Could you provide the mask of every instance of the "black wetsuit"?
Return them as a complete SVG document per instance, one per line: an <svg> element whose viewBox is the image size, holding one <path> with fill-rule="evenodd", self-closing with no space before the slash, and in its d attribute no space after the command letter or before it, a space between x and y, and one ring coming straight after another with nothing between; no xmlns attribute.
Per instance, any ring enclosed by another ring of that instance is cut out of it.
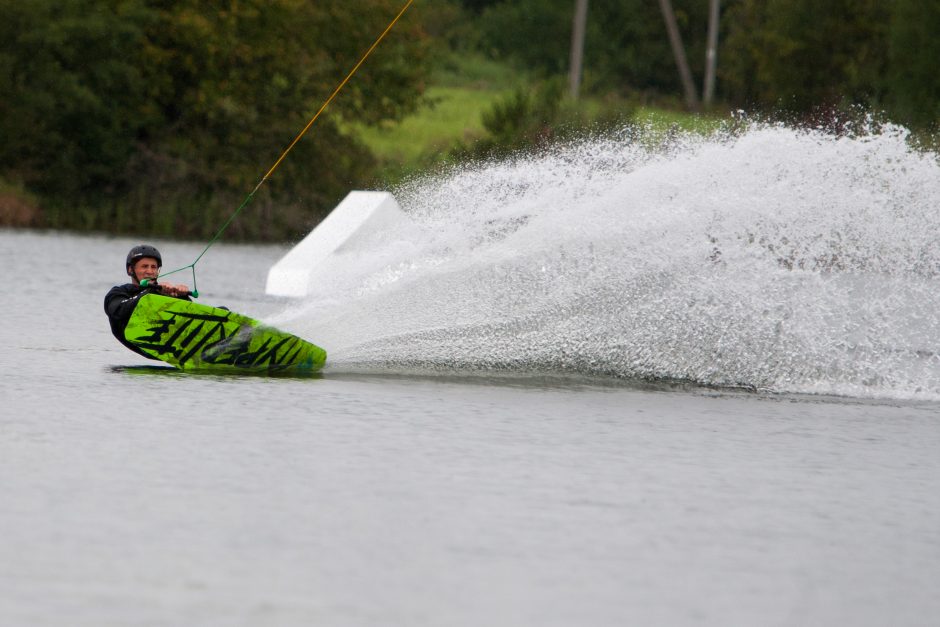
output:
<svg viewBox="0 0 940 627"><path fill-rule="evenodd" d="M153 293L157 294L161 293L158 285L152 284L145 287L131 283L113 287L106 295L104 301L104 309L109 319L112 333L124 346L141 355L150 359L158 359L145 353L129 342L125 337L124 332L135 307L143 295ZM183 300L191 300L187 295Z"/></svg>

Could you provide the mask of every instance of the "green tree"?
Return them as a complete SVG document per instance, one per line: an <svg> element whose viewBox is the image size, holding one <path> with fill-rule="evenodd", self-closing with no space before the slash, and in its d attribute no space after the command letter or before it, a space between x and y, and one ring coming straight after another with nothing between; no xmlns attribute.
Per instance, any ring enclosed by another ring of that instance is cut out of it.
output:
<svg viewBox="0 0 940 627"><path fill-rule="evenodd" d="M590 2L587 18L584 71L586 90L597 92L614 90L623 92L676 93L680 87L662 16L656 3L643 0L622 0L617 2ZM484 49L496 58L507 59L542 77L560 76L568 72L571 31L574 6L573 0L519 0L497 4L486 9L479 20ZM673 3L684 41L691 59L703 59L707 21L707 3L691 0L683 0ZM699 63L694 68L700 81L705 64Z"/></svg>
<svg viewBox="0 0 940 627"><path fill-rule="evenodd" d="M891 4L875 0L837 0L821 3L814 0L738 0L729 4L724 17L727 36L720 52L720 76L733 105L786 110L803 115L818 110L832 110L849 105L878 103L882 98L880 77L886 69L886 28Z"/></svg>
<svg viewBox="0 0 940 627"><path fill-rule="evenodd" d="M940 57L940 3L917 0L895 0L889 34L888 52L889 56L889 68L885 75L885 84L889 92L888 103L894 117L905 124L940 132L940 74L937 70L937 62Z"/></svg>
<svg viewBox="0 0 940 627"><path fill-rule="evenodd" d="M633 109L621 106L589 116L573 102L564 98L566 82L557 78L539 83L530 88L522 86L496 102L482 114L482 120L486 135L470 144L459 143L449 155L457 161L501 158L511 155L541 150L558 142L578 141L596 134L602 135L613 129L621 129L632 119Z"/></svg>
<svg viewBox="0 0 940 627"><path fill-rule="evenodd" d="M11 96L3 100L0 174L20 182L61 210L52 213L51 224L202 236L216 229L306 123L400 8L399 0L349 0L311 3L304 0L226 0L209 5L195 0L75 0L22 3L0 0L3 21L0 27L0 91ZM372 159L365 148L340 130L343 117L372 124L406 115L419 101L425 74L425 37L418 22L408 15L402 20L256 197L254 208L229 229L229 236L274 238L308 228L352 185L364 184Z"/></svg>
<svg viewBox="0 0 940 627"><path fill-rule="evenodd" d="M486 8L503 2L505 0L460 0L460 4L467 9L478 13Z"/></svg>
<svg viewBox="0 0 940 627"><path fill-rule="evenodd" d="M70 199L86 190L115 191L116 174L133 152L136 135L145 121L132 114L139 107L144 78L137 63L136 47L142 35L140 7L129 1L105 9L95 2L78 0L64 3L41 0L25 3L2 0L0 4L0 47L0 132L0 164L4 175L41 194Z"/></svg>
<svg viewBox="0 0 940 627"><path fill-rule="evenodd" d="M616 2L596 2L590 4L590 12L596 34L591 41L591 46L595 51L592 62L595 81L601 85L618 86L624 91L674 95L681 93L681 85L661 11L657 3L649 0L624 0ZM696 85L701 86L703 80L708 14L708 3L704 0L673 0L673 7Z"/></svg>

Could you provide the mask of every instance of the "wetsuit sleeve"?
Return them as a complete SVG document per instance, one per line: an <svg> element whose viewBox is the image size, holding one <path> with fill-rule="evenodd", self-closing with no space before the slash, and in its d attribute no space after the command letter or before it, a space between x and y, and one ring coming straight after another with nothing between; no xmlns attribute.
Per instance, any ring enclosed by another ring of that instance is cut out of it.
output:
<svg viewBox="0 0 940 627"><path fill-rule="evenodd" d="M150 293L160 293L153 286L143 287L133 284L127 284L116 286L109 291L104 300L104 310L108 317L112 333L119 342L129 349L148 359L158 359L142 351L125 338L124 333L131 316L141 297ZM187 295L183 300L191 300Z"/></svg>
<svg viewBox="0 0 940 627"><path fill-rule="evenodd" d="M132 285L129 285L118 288L114 288L105 296L104 309L111 323L112 329L117 328L123 331L127 324L139 299L143 294L147 293L151 290Z"/></svg>
<svg viewBox="0 0 940 627"><path fill-rule="evenodd" d="M132 284L113 287L105 297L104 308L116 336L121 337L137 304L142 296L149 293L160 293L158 286L144 287ZM182 300L192 301L190 296L178 297Z"/></svg>

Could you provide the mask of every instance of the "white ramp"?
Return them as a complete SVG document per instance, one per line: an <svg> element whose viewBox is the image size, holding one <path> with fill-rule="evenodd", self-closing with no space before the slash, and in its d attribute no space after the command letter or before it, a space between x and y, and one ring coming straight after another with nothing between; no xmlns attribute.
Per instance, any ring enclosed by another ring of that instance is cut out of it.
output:
<svg viewBox="0 0 940 627"><path fill-rule="evenodd" d="M399 232L410 224L410 220L401 210L392 194L385 192L353 191L316 227L269 270L266 285L266 294L278 296L301 297L308 295L317 276L335 265L337 256L366 251L388 231Z"/></svg>

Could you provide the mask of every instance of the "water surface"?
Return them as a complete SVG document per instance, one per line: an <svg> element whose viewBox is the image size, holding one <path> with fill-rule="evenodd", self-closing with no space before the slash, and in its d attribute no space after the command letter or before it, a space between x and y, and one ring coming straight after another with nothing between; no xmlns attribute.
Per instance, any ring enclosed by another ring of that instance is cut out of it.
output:
<svg viewBox="0 0 940 627"><path fill-rule="evenodd" d="M847 271L783 265L762 246L734 236L771 218L745 220L742 203L712 215L724 259L716 266L700 223L690 217L679 231L617 229L600 214L558 238L552 193L528 179L528 193L483 194L484 177L470 172L448 180L477 194L483 215L447 225L432 204L401 193L402 208L437 236L407 259L359 259L334 292L300 303L264 297L264 276L286 247L218 244L198 266L201 300L280 323L331 350L331 365L318 379L194 376L159 368L122 348L110 335L101 304L106 290L123 279L122 259L136 239L0 231L0 260L8 281L0 328L3 406L0 410L0 623L7 625L810 625L934 625L940 611L940 409L934 356L936 315L920 305L937 298L929 248L919 248L911 226L926 218L916 211L897 212L877 254L893 258L896 270L871 269L875 253L853 254ZM678 171L734 183L706 166L746 157L767 141L784 151L786 142L757 134L742 144L706 146L712 157L696 162L694 150L631 166L645 186L620 188L654 198L675 182L669 216L692 204ZM156 241L169 267L193 260L202 244ZM871 160L837 155L864 147L818 140L843 172ZM581 184L580 191L613 213L612 168L604 185ZM630 241L644 257L686 241L684 252L639 271ZM918 204L916 177L888 179ZM483 227L515 206L520 219L498 230ZM850 250L877 248L874 232L865 231ZM810 230L778 216L778 228L809 237ZM654 295L644 304L623 297L629 287ZM739 181L726 195L749 197L753 185ZM816 196L844 222L835 196ZM547 161L530 161L515 171L544 168ZM618 245L629 263L612 265ZM904 155L908 174L921 162ZM858 331L868 319L878 333Z"/></svg>

